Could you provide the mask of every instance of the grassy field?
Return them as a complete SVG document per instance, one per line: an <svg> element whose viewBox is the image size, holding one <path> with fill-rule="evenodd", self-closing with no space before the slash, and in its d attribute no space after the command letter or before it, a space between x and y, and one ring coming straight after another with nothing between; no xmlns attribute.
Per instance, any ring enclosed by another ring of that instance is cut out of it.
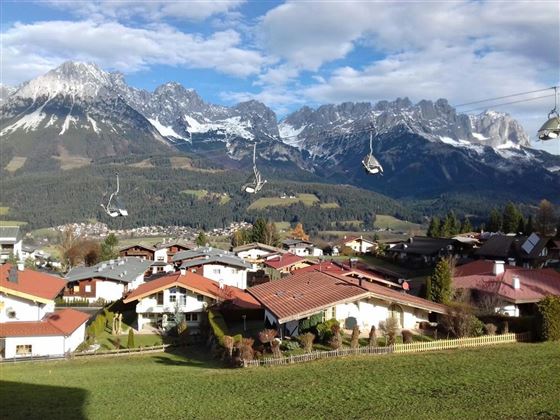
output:
<svg viewBox="0 0 560 420"><path fill-rule="evenodd" d="M187 189L180 192L183 194L191 195L195 196L198 201L205 198L218 199L221 205L227 204L231 199L229 195L225 193L222 194L218 193L210 192L204 189L196 190L191 190Z"/></svg>
<svg viewBox="0 0 560 420"><path fill-rule="evenodd" d="M4 220L0 220L0 226L22 226L27 224L27 222L21 221Z"/></svg>
<svg viewBox="0 0 560 420"><path fill-rule="evenodd" d="M230 418L396 418L429 419L455 418L486 419L551 419L560 417L560 354L558 343L507 345L465 350L413 355L364 356L269 368L241 369L224 369L209 359L208 352L194 349L184 354L161 354L56 362L3 365L1 369L2 410L11 419L37 418L38 412L43 419L174 418L220 419Z"/></svg>
<svg viewBox="0 0 560 420"><path fill-rule="evenodd" d="M22 167L25 163L27 159L27 157L22 157L14 156L6 166L5 169L9 172L14 172Z"/></svg>
<svg viewBox="0 0 560 420"><path fill-rule="evenodd" d="M413 231L419 231L424 232L426 228L419 224L413 223L407 221L401 220L389 215L383 215L379 214L381 215L376 215L375 226L382 229L389 229L406 232Z"/></svg>
<svg viewBox="0 0 560 420"><path fill-rule="evenodd" d="M9 207L4 206L0 206L0 216L2 216L8 214L9 210Z"/></svg>
<svg viewBox="0 0 560 420"><path fill-rule="evenodd" d="M251 204L248 208L248 210L258 210L263 209L267 207L282 206L288 206L300 202L307 206L311 206L314 204L319 202L319 198L314 194L298 194L295 198L266 197L260 198Z"/></svg>

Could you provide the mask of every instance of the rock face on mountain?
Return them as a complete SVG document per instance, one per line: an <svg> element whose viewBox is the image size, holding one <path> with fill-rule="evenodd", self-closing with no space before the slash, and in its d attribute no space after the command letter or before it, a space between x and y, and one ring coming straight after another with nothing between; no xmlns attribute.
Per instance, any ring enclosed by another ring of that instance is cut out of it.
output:
<svg viewBox="0 0 560 420"><path fill-rule="evenodd" d="M16 90L1 86L0 147L0 171L33 171L65 169L81 166L99 158L132 154L173 153L177 149L198 155L226 167L250 169L253 143L257 143L259 167L267 169L298 167L314 173L329 181L349 183L401 197L429 197L451 191L475 189L510 193L519 196L549 197L560 189L560 157L529 148L528 137L520 125L507 114L487 111L475 116L458 113L446 100L412 102L406 98L374 103L347 103L320 106L316 109L304 107L278 122L275 113L264 104L252 100L229 107L207 103L193 90L176 83L165 83L151 92L127 86L122 74L105 72L93 64L69 62L22 85ZM373 140L373 152L384 168L384 177L365 176L360 161L369 150L370 134Z"/></svg>

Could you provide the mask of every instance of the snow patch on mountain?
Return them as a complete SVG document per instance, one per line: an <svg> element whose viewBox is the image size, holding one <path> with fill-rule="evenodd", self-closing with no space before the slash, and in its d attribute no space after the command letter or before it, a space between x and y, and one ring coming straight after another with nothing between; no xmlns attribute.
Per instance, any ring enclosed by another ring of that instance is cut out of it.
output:
<svg viewBox="0 0 560 420"><path fill-rule="evenodd" d="M148 118L148 121L151 123L161 136L166 137L170 137L183 140L189 141L190 140L181 136L175 132L172 127L168 126L165 126L159 122L158 118L157 117L154 119Z"/></svg>
<svg viewBox="0 0 560 420"><path fill-rule="evenodd" d="M278 128L281 140L286 144L295 147L299 147L303 140L298 137L307 126L308 125L304 125L297 129L291 125L285 122L283 122L278 125Z"/></svg>
<svg viewBox="0 0 560 420"><path fill-rule="evenodd" d="M91 126L93 130L96 134L99 134L101 131L98 127L96 122L88 113L87 118L87 119Z"/></svg>
<svg viewBox="0 0 560 420"><path fill-rule="evenodd" d="M44 105L29 114L25 115L18 120L14 123L4 128L0 133L0 135L6 135L10 133L15 131L20 128L26 132L37 129L42 121L46 118L46 114L42 113Z"/></svg>

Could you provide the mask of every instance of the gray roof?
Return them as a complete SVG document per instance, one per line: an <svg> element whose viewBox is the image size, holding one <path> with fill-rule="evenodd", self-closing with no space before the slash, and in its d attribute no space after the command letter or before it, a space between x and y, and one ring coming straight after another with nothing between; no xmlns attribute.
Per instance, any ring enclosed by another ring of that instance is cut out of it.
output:
<svg viewBox="0 0 560 420"><path fill-rule="evenodd" d="M17 243L20 239L20 231L19 226L2 226L0 229L0 242L6 244L13 244Z"/></svg>
<svg viewBox="0 0 560 420"><path fill-rule="evenodd" d="M304 248L305 247L312 245L313 245L313 243L305 240L295 239L287 239L283 241L282 244L289 247L298 245L299 244L303 244Z"/></svg>
<svg viewBox="0 0 560 420"><path fill-rule="evenodd" d="M241 258L230 252L223 250L210 247L201 247L192 250L182 251L174 255L173 262L183 261L182 262L181 268L188 268L194 266L212 263L215 263L243 268L251 268L251 265L247 263Z"/></svg>
<svg viewBox="0 0 560 420"><path fill-rule="evenodd" d="M261 249L266 251L275 252L282 252L282 253L286 252L285 250L269 245L258 242L254 242L247 244L238 246L232 249L233 252L236 253L253 249Z"/></svg>
<svg viewBox="0 0 560 420"><path fill-rule="evenodd" d="M152 264L153 260L146 260L136 257L125 257L109 261L105 261L89 267L78 267L74 268L67 274L65 278L68 282L88 279L93 278L103 278L128 283L134 281L138 276L146 271Z"/></svg>

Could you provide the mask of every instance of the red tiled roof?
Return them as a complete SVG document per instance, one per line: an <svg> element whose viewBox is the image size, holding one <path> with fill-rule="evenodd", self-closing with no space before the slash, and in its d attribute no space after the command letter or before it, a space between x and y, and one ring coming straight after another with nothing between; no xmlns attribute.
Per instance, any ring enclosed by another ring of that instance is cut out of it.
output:
<svg viewBox="0 0 560 420"><path fill-rule="evenodd" d="M69 308L67 309L59 310L45 316L44 320L38 321L21 321L0 323L0 337L19 337L42 336L69 336L79 327L89 319L91 315Z"/></svg>
<svg viewBox="0 0 560 420"><path fill-rule="evenodd" d="M219 283L215 281L189 271L184 275L179 272L169 274L152 281L143 284L134 290L124 299L124 303L128 303L145 297L166 289L177 286L183 287L200 294L216 299L220 299L230 301L237 306L249 309L260 307L260 303L245 291L236 287L230 286L226 286L221 290Z"/></svg>
<svg viewBox="0 0 560 420"><path fill-rule="evenodd" d="M290 266L303 261L308 261L304 258L291 253L287 253L280 256L271 258L264 261L264 265L270 266L275 269L279 269Z"/></svg>
<svg viewBox="0 0 560 420"><path fill-rule="evenodd" d="M8 294L21 295L21 294L46 300L53 300L61 291L66 285L66 280L51 275L27 269L21 271L17 271L17 282L12 282L8 281L9 276L9 272L12 266L11 264L5 264L0 266L0 290Z"/></svg>
<svg viewBox="0 0 560 420"><path fill-rule="evenodd" d="M454 288L474 289L487 292L494 293L506 300L515 303L530 303L539 301L548 295L555 295L560 296L560 274L552 269L528 269L504 265L504 273L495 276L492 271L494 263L493 261L488 261L478 260L456 268L454 275ZM519 277L520 289L513 289L513 277Z"/></svg>
<svg viewBox="0 0 560 420"><path fill-rule="evenodd" d="M283 323L316 313L331 306L334 304L358 300L369 295L367 291L348 282L336 276L315 271L313 272L297 272L292 276L255 286L248 289L250 293L278 318L279 323Z"/></svg>
<svg viewBox="0 0 560 420"><path fill-rule="evenodd" d="M381 276L368 271L356 268L350 267L346 265L337 263L335 264L329 261L330 262L324 262L295 270L292 274L303 272L310 272L314 271L325 272L346 277L355 277L359 278L362 277L369 280L387 284L392 287L401 288L403 287L399 284L388 280Z"/></svg>

